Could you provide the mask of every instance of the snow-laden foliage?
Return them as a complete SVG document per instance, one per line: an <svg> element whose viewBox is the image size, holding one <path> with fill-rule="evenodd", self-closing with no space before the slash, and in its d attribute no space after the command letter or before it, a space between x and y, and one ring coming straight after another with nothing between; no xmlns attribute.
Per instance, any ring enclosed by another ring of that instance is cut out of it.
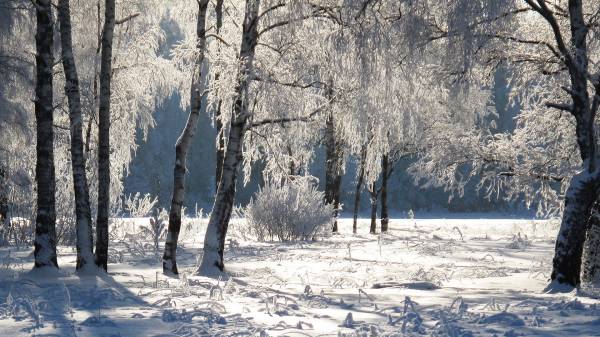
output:
<svg viewBox="0 0 600 337"><path fill-rule="evenodd" d="M317 190L313 182L307 178L303 178L280 185L271 184L264 187L257 193L246 209L246 217L250 233L260 241L272 241L276 239L282 241L312 240L323 235L326 228L332 223L333 207L323 202L324 198L323 192Z"/></svg>
<svg viewBox="0 0 600 337"><path fill-rule="evenodd" d="M169 51L173 36L166 32L173 19L169 17L168 3L161 1L117 1L117 24L115 29L111 107L111 200L113 211L119 211L124 178L128 173L128 167L135 154L137 144L155 124L152 114L165 99L169 98L180 82L181 74L170 59ZM35 146L33 109L34 41L35 26L33 2L17 0L1 0L0 37L0 71L3 79L0 84L0 165L6 168L9 184L2 184L2 189L8 189L12 217L33 217L35 193L33 189L35 158L35 151L22 151ZM100 35L103 24L104 1L71 1L74 56L77 65L82 99L84 143L91 202L94 206L97 199L97 136L100 59ZM54 137L56 176L58 188L56 194L58 236L69 242L70 232L74 232L74 195L71 169L69 123L66 96L64 90L64 74L61 63L56 62L54 76L54 118L55 132ZM60 55L59 43L54 54Z"/></svg>
<svg viewBox="0 0 600 337"><path fill-rule="evenodd" d="M149 194L141 195L139 192L134 195L130 195L126 198L123 198L124 210L128 212L130 216L135 217L145 217L150 215L152 211L155 207L158 201L157 197L153 197Z"/></svg>
<svg viewBox="0 0 600 337"><path fill-rule="evenodd" d="M111 203L114 210L118 208L121 194L123 190L122 182L137 147L136 132L140 132L144 138L150 128L154 127L153 111L165 100L170 97L180 80L181 73L176 69L168 58L169 42L165 30L170 19L168 15L167 3L160 1L147 1L141 2L117 1L117 20L122 23L116 25L113 47L113 73L111 105ZM75 53L80 77L84 115L84 139L86 143L88 174L92 201L96 201L97 139L97 124L100 63L99 32L103 24L103 2L96 3L91 1L79 3L72 8ZM57 167L57 177L64 177L70 179L70 167L66 164L64 170ZM70 159L68 151L57 151L57 163ZM55 87L60 100L64 95L61 75ZM56 123L67 125L66 114L59 114ZM68 145L68 131L62 135L56 134L66 140L60 144ZM58 173L59 170L64 171L64 175ZM64 159L59 158L60 152ZM65 184L71 184L69 179Z"/></svg>
<svg viewBox="0 0 600 337"><path fill-rule="evenodd" d="M575 118L565 111L551 107L549 102L559 106L570 100L569 89L570 82L568 69L564 64L552 27L543 16L536 12L536 2L499 1L490 6L488 2L458 0L444 10L427 1L420 1L420 6L432 9L427 17L419 13L420 25L427 28L427 55L442 59L446 69L444 77L454 86L451 93L467 84L472 89L477 85L484 89L491 84L498 69L508 76L508 104L521 110L515 119L516 129L499 131L493 122L494 114L484 113L490 98L469 94L460 98L461 105L483 102L478 109L481 117L468 124L456 114L476 117L468 107L451 108L430 120L423 141L425 149L412 170L417 180L428 186L443 186L461 197L467 182L475 180L485 198L498 197L512 200L522 198L527 205L536 207L539 215L556 215L562 212L564 196L572 176L578 172L582 163L575 133ZM594 36L598 33L597 8L592 3L583 5L584 15L590 22L588 52L591 78L598 72L596 59L600 49ZM567 1L556 1L551 6L558 29L562 30L566 43L571 44Z"/></svg>
<svg viewBox="0 0 600 337"><path fill-rule="evenodd" d="M34 59L30 56L31 44L22 42L33 37L35 28L28 11L6 10L2 7L9 8L23 6L27 1L4 0L0 2L0 142L0 213L7 212L9 217L32 219L35 209L35 201L31 197L34 192L33 168L35 163L35 151L23 151L25 147L35 147L34 133L32 128L33 122L33 102L30 95L33 95L33 84ZM0 227L4 226L4 235L9 235L13 230L11 221L0 221ZM18 244L31 241L32 236L16 240L19 235L15 235L9 240Z"/></svg>

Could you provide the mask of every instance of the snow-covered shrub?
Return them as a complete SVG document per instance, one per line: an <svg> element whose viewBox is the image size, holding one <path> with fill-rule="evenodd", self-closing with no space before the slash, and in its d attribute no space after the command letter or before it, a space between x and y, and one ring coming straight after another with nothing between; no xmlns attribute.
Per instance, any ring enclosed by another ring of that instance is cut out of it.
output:
<svg viewBox="0 0 600 337"><path fill-rule="evenodd" d="M197 240L202 239L199 235L199 233L205 233L208 220L208 214L204 213L204 210L196 204L193 212L190 216L186 212L182 212L182 222L180 234L180 240L190 240L195 243Z"/></svg>
<svg viewBox="0 0 600 337"><path fill-rule="evenodd" d="M139 192L134 195L130 195L123 200L125 208L129 212L132 217L145 217L151 214L151 213L158 201L158 197L152 197L149 193L142 196Z"/></svg>
<svg viewBox="0 0 600 337"><path fill-rule="evenodd" d="M156 209L150 218L148 225L144 225L140 226L140 234L153 242L153 249L154 253L157 258L160 256L160 252L159 243L165 236L168 224L168 213L163 209Z"/></svg>
<svg viewBox="0 0 600 337"><path fill-rule="evenodd" d="M333 221L333 206L324 203L324 193L317 190L313 183L307 180L300 180L285 184L281 186L268 185L257 192L246 209L246 217L249 227L249 231L260 241L277 239L283 241L310 240L323 233Z"/></svg>
<svg viewBox="0 0 600 337"><path fill-rule="evenodd" d="M10 219L8 231L7 236L12 243L18 247L32 245L33 241L35 226L28 218L24 218L15 217Z"/></svg>
<svg viewBox="0 0 600 337"><path fill-rule="evenodd" d="M522 250L527 248L531 246L531 242L528 238L527 235L522 236L520 232L516 235L513 235L512 243L511 241L507 246L507 248L512 249Z"/></svg>
<svg viewBox="0 0 600 337"><path fill-rule="evenodd" d="M63 245L70 246L74 246L76 242L76 228L75 219L72 217L64 217L56 220L56 239L59 245Z"/></svg>

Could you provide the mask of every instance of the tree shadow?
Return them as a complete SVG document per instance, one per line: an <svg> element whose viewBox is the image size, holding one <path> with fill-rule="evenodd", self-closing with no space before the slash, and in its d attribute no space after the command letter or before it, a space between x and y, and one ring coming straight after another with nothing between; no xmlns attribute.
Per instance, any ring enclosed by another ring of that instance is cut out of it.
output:
<svg viewBox="0 0 600 337"><path fill-rule="evenodd" d="M150 306L148 303L130 291L111 276L101 271L85 275L79 275L60 270L50 270L43 268L13 275L9 278L0 276L0 318L29 324L16 324L14 335L59 336L78 336L80 332L88 330L94 334L99 333L103 335L118 335L123 328L119 321L109 318L111 312L122 309L124 310Z"/></svg>

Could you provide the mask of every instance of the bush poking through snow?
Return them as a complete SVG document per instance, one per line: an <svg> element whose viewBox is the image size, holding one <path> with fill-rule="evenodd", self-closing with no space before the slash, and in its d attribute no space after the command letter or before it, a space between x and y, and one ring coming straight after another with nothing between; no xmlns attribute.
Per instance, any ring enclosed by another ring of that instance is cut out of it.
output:
<svg viewBox="0 0 600 337"><path fill-rule="evenodd" d="M260 241L272 240L288 241L309 240L314 239L325 231L333 221L333 207L324 203L324 193L317 190L313 184L308 181L301 180L280 186L267 185L258 192L245 210L250 232Z"/></svg>
<svg viewBox="0 0 600 337"><path fill-rule="evenodd" d="M141 195L139 192L134 195L130 195L123 201L126 209L132 217L146 217L151 214L158 201L158 197L153 197L149 194Z"/></svg>
<svg viewBox="0 0 600 337"><path fill-rule="evenodd" d="M153 246L153 250L156 257L159 258L161 253L159 245L160 241L162 241L166 233L168 222L168 213L163 209L156 209L152 215L149 220L149 225L141 226L140 229L141 234L152 240Z"/></svg>
<svg viewBox="0 0 600 337"><path fill-rule="evenodd" d="M512 249L522 250L527 248L531 245L531 241L528 239L527 235L521 236L521 235L520 231L518 234L513 236L512 242L507 245L507 248Z"/></svg>

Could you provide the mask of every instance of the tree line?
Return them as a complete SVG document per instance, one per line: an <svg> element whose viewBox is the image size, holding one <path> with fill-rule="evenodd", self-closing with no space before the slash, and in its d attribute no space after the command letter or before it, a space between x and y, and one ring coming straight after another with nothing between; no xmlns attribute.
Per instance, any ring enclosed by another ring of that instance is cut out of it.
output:
<svg viewBox="0 0 600 337"><path fill-rule="evenodd" d="M371 233L376 233L378 204L380 208L380 232L388 230L387 183L401 158L416 158L408 171L421 186L443 186L459 198L468 182L476 178L482 197L520 198L543 215L561 215L551 279L556 284L578 285L583 281L594 281L600 260L597 209L600 180L597 158L596 114L600 103L600 70L597 65L600 2L577 0L476 1L454 0L443 4L428 0L388 2L377 0L263 0L132 1L1 0L0 74L7 80L0 84L2 155L0 162L0 215L6 222L8 205L27 204L35 215L35 267L57 267L57 226L65 216L74 218L78 271L108 267L109 228L135 148L135 130L155 127L151 113L175 92L190 115L174 147L173 188L163 262L164 274L178 274L176 258L185 193L186 158L197 128L201 111L210 113L217 136L215 177L216 195L206 232L199 274L214 276L225 272L223 255L238 179L247 181L256 163L264 164L263 176L268 184L286 184L301 176L310 176L309 165L318 146L326 147L325 202L334 205L336 219L340 208L341 181L349 157L357 158L353 229L356 233L360 192L366 188L371 199ZM520 107L514 132L498 131L495 123L490 84L498 70L508 73L510 103ZM32 147L35 138L35 152L19 156L22 147ZM168 39L169 30L178 30L178 39ZM335 220L331 231L339 230Z"/></svg>

